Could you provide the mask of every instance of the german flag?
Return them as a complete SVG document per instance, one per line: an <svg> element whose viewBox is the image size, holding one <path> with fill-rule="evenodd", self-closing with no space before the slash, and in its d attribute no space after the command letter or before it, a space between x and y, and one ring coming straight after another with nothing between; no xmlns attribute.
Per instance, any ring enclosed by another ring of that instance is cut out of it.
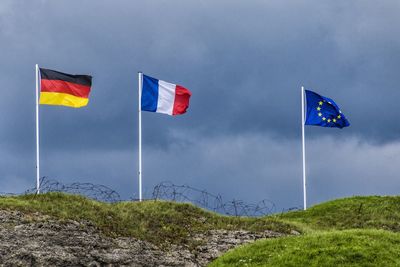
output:
<svg viewBox="0 0 400 267"><path fill-rule="evenodd" d="M40 104L53 105L59 105L77 108L85 106L88 104L92 81L92 77L88 75L73 75L60 72L48 69L40 68L40 74L41 78L40 83Z"/></svg>

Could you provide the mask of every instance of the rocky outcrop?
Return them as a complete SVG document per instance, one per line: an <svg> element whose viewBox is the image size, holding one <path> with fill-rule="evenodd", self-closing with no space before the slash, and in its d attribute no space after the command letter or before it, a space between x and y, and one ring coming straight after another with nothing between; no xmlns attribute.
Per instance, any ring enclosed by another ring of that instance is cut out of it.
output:
<svg viewBox="0 0 400 267"><path fill-rule="evenodd" d="M0 210L0 266L7 266L203 266L233 247L262 238L278 237L282 234L268 231L261 233L254 233L246 231L237 231L215 230L193 236L194 240L198 241L200 245L191 249L184 246L171 245L168 249L161 249L151 243L133 238L113 238L105 236L94 225L87 221L60 221L38 213L30 214L14 211Z"/></svg>

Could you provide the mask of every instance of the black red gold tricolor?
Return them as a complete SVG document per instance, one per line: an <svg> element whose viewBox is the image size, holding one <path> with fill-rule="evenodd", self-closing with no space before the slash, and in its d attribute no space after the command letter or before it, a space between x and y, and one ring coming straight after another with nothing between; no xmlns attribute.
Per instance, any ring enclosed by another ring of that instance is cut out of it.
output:
<svg viewBox="0 0 400 267"><path fill-rule="evenodd" d="M48 69L40 68L40 74L41 78L40 83L40 104L55 105L60 105L77 108L88 105L89 97L92 83L92 77L88 75L73 75L60 72Z"/></svg>

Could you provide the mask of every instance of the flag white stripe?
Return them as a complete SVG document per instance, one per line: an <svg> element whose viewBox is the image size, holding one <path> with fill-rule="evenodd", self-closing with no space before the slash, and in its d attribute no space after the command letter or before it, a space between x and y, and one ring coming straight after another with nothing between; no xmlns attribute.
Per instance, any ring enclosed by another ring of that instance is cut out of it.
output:
<svg viewBox="0 0 400 267"><path fill-rule="evenodd" d="M158 94L157 113L162 113L170 115L172 115L173 111L173 105L174 107L176 85L174 84L159 80L158 84L159 86L158 90Z"/></svg>

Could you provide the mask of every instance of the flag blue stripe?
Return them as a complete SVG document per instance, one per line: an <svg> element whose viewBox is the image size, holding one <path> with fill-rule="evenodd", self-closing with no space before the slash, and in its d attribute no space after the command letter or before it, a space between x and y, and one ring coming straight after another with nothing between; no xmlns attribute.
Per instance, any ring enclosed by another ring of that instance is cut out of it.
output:
<svg viewBox="0 0 400 267"><path fill-rule="evenodd" d="M156 112L157 108L158 100L159 89L158 80L149 76L143 75L142 93L141 100L141 110L146 111L152 112Z"/></svg>

